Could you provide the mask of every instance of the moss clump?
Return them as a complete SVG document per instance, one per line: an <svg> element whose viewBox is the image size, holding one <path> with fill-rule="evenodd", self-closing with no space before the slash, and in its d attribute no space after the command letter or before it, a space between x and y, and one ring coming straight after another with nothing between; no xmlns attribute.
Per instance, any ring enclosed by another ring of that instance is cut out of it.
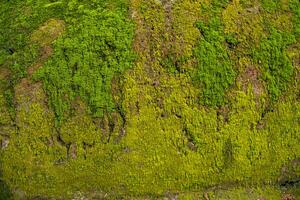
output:
<svg viewBox="0 0 300 200"><path fill-rule="evenodd" d="M113 10L105 9L98 5L94 8L85 7L85 4L71 4L77 11L68 11L75 16L66 19L69 25L64 36L55 42L55 54L38 73L38 77L43 80L45 88L49 97L51 107L54 109L59 124L70 109L70 103L76 96L80 96L90 107L94 116L99 117L103 116L103 112L110 112L114 110L114 103L111 94L111 82L113 77L118 75L127 69L131 67L134 55L131 49L133 34L133 25L125 18L124 14L116 9Z"/></svg>
<svg viewBox="0 0 300 200"><path fill-rule="evenodd" d="M62 33L64 30L64 26L65 28L64 22L61 20L50 19L42 26L31 34L31 41L32 41L39 44L40 46L51 45L53 41L59 37Z"/></svg>
<svg viewBox="0 0 300 200"><path fill-rule="evenodd" d="M225 46L224 45L225 39L220 19L216 18L212 18L207 25L202 22L198 22L197 25L204 38L202 40L194 50L194 54L198 62L196 69L195 75L195 79L201 84L202 90L201 101L206 105L215 106L219 106L224 104L226 91L233 83L235 79L236 74L233 68L232 63L229 57Z"/></svg>
<svg viewBox="0 0 300 200"><path fill-rule="evenodd" d="M286 51L287 47L291 44L295 42L295 38L292 34L284 32L280 32L275 29L272 29L269 37L262 40L260 44L260 48L254 52L254 56L255 61L262 65L263 77L267 83L267 88L272 100L277 100L281 93L283 91L287 89L289 81L290 81L293 75L293 68L292 63L288 57Z"/></svg>
<svg viewBox="0 0 300 200"><path fill-rule="evenodd" d="M112 199L160 199L169 198L188 199L231 199L284 198L285 193L297 195L297 183L299 176L300 139L299 68L299 39L296 33L298 1L279 1L274 8L268 9L268 2L242 0L227 1L209 0L204 1L190 0L166 1L150 0L114 1L41 1L39 10L48 9L53 11L61 8L65 13L56 18L64 21L65 32L56 39L57 33L52 34L49 24L62 29L48 17L41 19L40 28L32 26L25 36L37 43L28 53L28 62L17 62L25 58L18 53L1 57L5 69L0 74L6 81L0 81L0 106L1 132L9 123L17 127L10 129L9 136L1 135L2 140L9 141L9 145L1 151L1 179L13 193L13 197L69 199L79 198ZM10 99L15 109L15 116L8 114L8 98L3 99L10 75L17 76ZM35 75L37 82L32 81L32 73L37 68L41 68ZM24 1L31 8L36 8L37 3ZM36 54L40 50L48 50L47 56ZM128 10L136 26L127 18ZM133 49L137 52L138 56L134 63ZM280 26L289 19L293 19L288 25ZM56 37L48 41L47 35ZM53 55L50 45L54 41ZM169 68L174 69L173 73L169 73ZM5 7L13 5L8 2Z"/></svg>

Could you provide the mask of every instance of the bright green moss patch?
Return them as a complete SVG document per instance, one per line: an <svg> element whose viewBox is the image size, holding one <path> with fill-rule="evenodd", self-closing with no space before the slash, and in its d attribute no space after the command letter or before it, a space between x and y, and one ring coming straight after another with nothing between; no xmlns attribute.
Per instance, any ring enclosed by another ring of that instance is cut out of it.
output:
<svg viewBox="0 0 300 200"><path fill-rule="evenodd" d="M63 15L63 6L46 9L43 6L50 1L47 0L37 1L39 2L25 1L9 1L1 3L0 12L0 27L1 25L0 34L0 68L8 69L10 71L10 75L4 79L7 83L4 90L6 101L11 114L14 115L15 111L13 100L14 94L14 88L22 78L24 78L27 74L26 69L35 62L39 54L39 47L30 40L30 34L48 19L53 17L58 18Z"/></svg>
<svg viewBox="0 0 300 200"><path fill-rule="evenodd" d="M276 11L277 7L278 8L280 1L281 0L262 0L261 2L262 6L265 10L269 12L273 12Z"/></svg>
<svg viewBox="0 0 300 200"><path fill-rule="evenodd" d="M260 44L260 48L256 51L254 51L254 58L256 62L260 65L262 65L263 77L266 81L268 86L268 91L272 99L273 100L277 100L282 91L286 90L289 82L293 75L293 67L291 62L287 55L286 50L287 47L295 42L295 38L292 34L284 32L278 32L276 29L272 29L269 37L262 40Z"/></svg>
<svg viewBox="0 0 300 200"><path fill-rule="evenodd" d="M80 17L72 17L65 19L70 23L64 36L55 43L55 52L53 58L49 60L39 73L38 77L44 81L44 86L49 96L50 104L54 110L59 123L70 108L70 103L74 97L79 96L89 105L94 115L98 117L102 117L104 112L110 112L115 109L111 94L111 82L113 77L119 75L125 70L131 67L134 55L131 49L133 34L133 26L120 11L104 9L97 5L94 9L84 9L84 5L78 4L78 14L83 13Z"/></svg>
<svg viewBox="0 0 300 200"><path fill-rule="evenodd" d="M219 106L225 103L225 94L227 89L233 84L235 77L235 72L227 52L227 49L225 45L225 39L223 30L221 22L219 18L214 18L209 21L207 25L202 22L198 22L197 25L204 38L202 40L194 50L194 54L198 62L196 69L195 76L196 81L200 82L202 89L201 101L206 105L215 106Z"/></svg>

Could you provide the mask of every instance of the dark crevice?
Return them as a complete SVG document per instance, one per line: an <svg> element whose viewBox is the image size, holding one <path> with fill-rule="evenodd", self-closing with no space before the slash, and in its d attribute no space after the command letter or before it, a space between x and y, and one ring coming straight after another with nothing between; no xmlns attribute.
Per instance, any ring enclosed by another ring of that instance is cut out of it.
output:
<svg viewBox="0 0 300 200"><path fill-rule="evenodd" d="M229 114L230 110L228 106L227 105L225 106L219 107L216 114L217 114L217 126L216 128L218 132L221 131L222 126L224 123L228 123L229 121Z"/></svg>
<svg viewBox="0 0 300 200"><path fill-rule="evenodd" d="M16 50L12 47L10 47L6 49L7 51L10 55L14 54Z"/></svg>
<svg viewBox="0 0 300 200"><path fill-rule="evenodd" d="M300 178L299 178L295 180L288 180L281 183L280 184L281 187L292 187L299 186L300 184Z"/></svg>
<svg viewBox="0 0 300 200"><path fill-rule="evenodd" d="M197 148L195 140L193 136L187 128L185 128L187 127L183 128L183 130L182 130L184 135L187 139L188 143L187 144L188 148L192 151L196 151L195 152L198 150L198 146Z"/></svg>
<svg viewBox="0 0 300 200"><path fill-rule="evenodd" d="M64 142L59 133L58 131L58 134L56 138L57 143L62 146L66 148L67 152L66 156L67 160L69 157L68 153L70 149L71 144ZM64 162L62 159L61 159L56 162L59 164L60 164Z"/></svg>
<svg viewBox="0 0 300 200"><path fill-rule="evenodd" d="M223 151L224 163L224 167L222 168L226 168L225 169L231 166L231 165L234 161L234 152L233 145L230 138L228 138L225 143L225 145Z"/></svg>
<svg viewBox="0 0 300 200"><path fill-rule="evenodd" d="M261 114L260 119L257 123L256 125L256 129L259 130L263 129L265 127L266 121L265 119L268 113L274 112L274 110L273 105L268 105L263 111Z"/></svg>

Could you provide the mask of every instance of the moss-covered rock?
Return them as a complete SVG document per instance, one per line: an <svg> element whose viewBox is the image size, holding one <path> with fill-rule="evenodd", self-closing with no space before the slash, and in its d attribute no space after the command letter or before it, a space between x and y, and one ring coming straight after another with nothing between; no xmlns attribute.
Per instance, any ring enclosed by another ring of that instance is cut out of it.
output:
<svg viewBox="0 0 300 200"><path fill-rule="evenodd" d="M8 49L2 49L0 59L0 104L1 176L0 189L10 190L12 194L6 192L4 198L104 199L291 199L299 197L300 117L299 90L299 2L294 0L271 1L267 0L250 1L246 0L221 1L215 0L194 0L160 1L154 0L58 1L18 1L15 5L20 14L12 12L12 1L4 3L0 10L18 17L13 20L6 16L0 23L7 30L19 30L17 43L4 42ZM2 34L0 41L13 41L17 36ZM16 45L13 51L8 44Z"/></svg>

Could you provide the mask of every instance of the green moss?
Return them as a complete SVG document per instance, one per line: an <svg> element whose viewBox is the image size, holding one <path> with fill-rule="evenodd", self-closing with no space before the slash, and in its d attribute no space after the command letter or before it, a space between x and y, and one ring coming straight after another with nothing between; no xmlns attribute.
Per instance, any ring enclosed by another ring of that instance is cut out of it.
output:
<svg viewBox="0 0 300 200"><path fill-rule="evenodd" d="M15 115L15 109L13 104L14 88L22 78L26 77L27 73L26 69L35 62L39 53L39 47L30 40L30 36L31 32L38 28L40 25L48 19L54 17L58 18L62 16L63 12L63 7L59 7L46 9L42 6L50 1L47 0L37 2L27 1L15 1L13 2L9 1L2 4L0 10L0 26L2 27L0 31L0 46L1 50L0 67L11 70L9 76L4 79L7 83L4 92L7 99L7 102L11 115Z"/></svg>
<svg viewBox="0 0 300 200"><path fill-rule="evenodd" d="M50 19L42 26L37 30L34 31L31 35L31 41L40 45L41 46L51 45L55 39L56 39L61 35L64 30L64 22L61 20Z"/></svg>
<svg viewBox="0 0 300 200"><path fill-rule="evenodd" d="M91 9L87 8L81 11L79 7L84 5L78 4L78 13L82 13L82 17L71 17L66 19L69 23L66 34L55 43L55 52L53 58L48 61L37 76L44 81L44 86L49 97L51 107L54 109L58 122L61 122L70 108L70 103L76 96L80 96L90 107L94 116L100 117L103 116L103 112L110 112L114 110L114 105L111 93L111 82L113 77L121 73L125 70L131 67L134 56L131 48L133 33L133 25L126 19L122 13L116 10L112 11L98 7Z"/></svg>
<svg viewBox="0 0 300 200"><path fill-rule="evenodd" d="M262 6L265 10L269 12L273 12L277 10L275 9L278 9L279 3L281 1L277 0L273 1L275 0L262 0L261 2Z"/></svg>
<svg viewBox="0 0 300 200"><path fill-rule="evenodd" d="M297 194L298 189L279 187L279 185L299 179L299 124L300 111L298 89L298 58L295 32L288 25L275 30L269 28L281 26L278 20L270 17L293 7L293 20L297 12L297 3L282 7L282 0L274 10L261 10L262 1L200 1L182 0L170 5L163 1L134 0L130 1L94 1L44 2L40 4L27 1L23 4L49 9L64 9L65 13L61 15L65 25L65 32L56 40L58 34L49 27L63 28L58 20L43 18L40 28L36 27L24 35L42 46L54 44L54 54L35 76L43 81L45 94L41 82L33 82L29 75L14 87L14 96L3 98L8 82L0 81L0 132L6 124L14 123L17 128L10 131L9 146L1 151L1 179L13 193L13 197L69 199L79 198L110 199L163 199L177 196L181 199L211 199L280 199L285 192ZM27 75L25 70L30 63L41 59L36 53L39 47L34 45L31 50L11 55L11 59L28 60L21 55L29 54L28 61L17 62L12 77L22 73L16 80ZM130 13L135 23L135 40L133 47L139 56L134 65L132 47L134 27L127 18L128 4L130 2ZM265 84L271 97L276 97L272 104L267 104L265 95L256 91L259 84ZM7 104L9 97L16 107L14 117L8 114ZM176 69L176 73L168 73L168 65ZM5 64L10 62L5 54ZM46 106L49 97L50 107ZM166 67L163 60L168 60ZM60 123L55 125L55 119Z"/></svg>
<svg viewBox="0 0 300 200"><path fill-rule="evenodd" d="M255 61L262 65L263 78L267 81L267 88L272 100L276 100L280 96L281 92L287 89L288 84L291 79L293 75L293 67L291 62L286 53L286 48L291 44L295 42L295 38L292 34L284 32L279 32L275 29L272 29L269 37L262 40L260 44L260 48L258 50L254 51L253 56Z"/></svg>
<svg viewBox="0 0 300 200"><path fill-rule="evenodd" d="M207 25L202 22L197 23L197 26L202 34L203 38L199 43L195 49L194 54L198 62L196 69L195 76L196 81L200 82L202 89L201 101L206 105L215 106L219 106L225 103L225 95L226 91L233 83L235 79L235 72L233 68L225 46L224 47L225 38L223 34L221 22L218 18L213 18Z"/></svg>
<svg viewBox="0 0 300 200"><path fill-rule="evenodd" d="M249 4L245 9L242 5L242 1L235 0L226 7L222 12L222 20L224 24L224 33L230 35L234 35L239 43L237 46L234 45L231 47L235 47L234 52L236 54L248 54L248 51L259 43L260 40L264 35L263 19L264 15L257 13L260 13L259 7L257 3L248 1Z"/></svg>
<svg viewBox="0 0 300 200"><path fill-rule="evenodd" d="M298 38L300 35L300 8L299 10L300 6L300 3L298 1L292 0L288 2L290 3L289 4L291 11L292 9L293 15L293 19L294 31L294 35Z"/></svg>

